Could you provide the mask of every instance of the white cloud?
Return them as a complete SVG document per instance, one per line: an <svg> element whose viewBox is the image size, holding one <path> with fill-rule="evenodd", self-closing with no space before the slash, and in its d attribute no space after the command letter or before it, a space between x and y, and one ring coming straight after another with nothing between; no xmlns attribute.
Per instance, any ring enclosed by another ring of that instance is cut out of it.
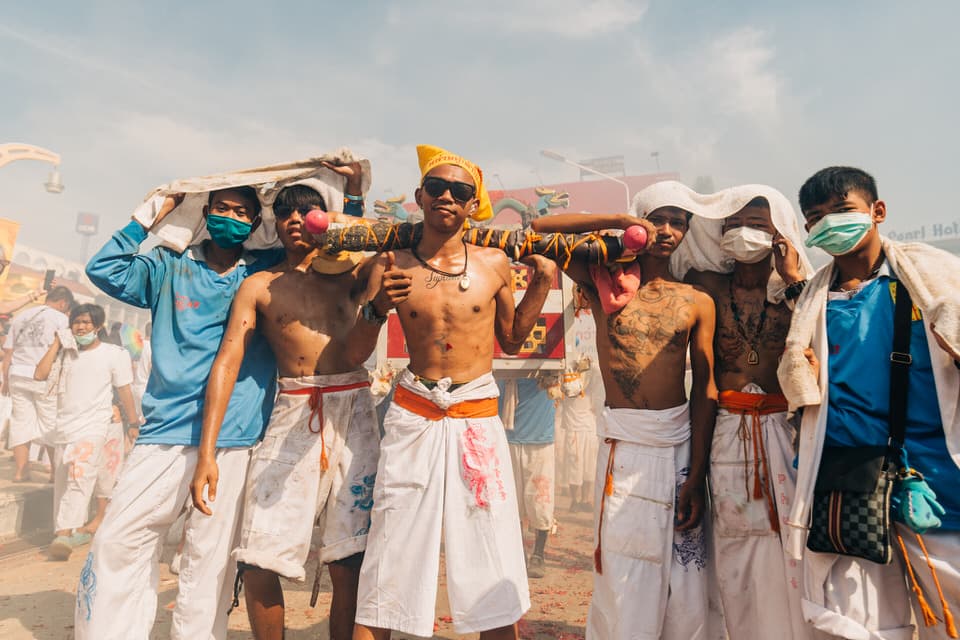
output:
<svg viewBox="0 0 960 640"><path fill-rule="evenodd" d="M778 122L780 115L780 97L783 87L783 81L771 67L775 52L764 32L755 28L747 27L721 37L710 45L706 53L707 64L705 70L713 93L719 100L719 106L728 113L746 116L768 124Z"/></svg>
<svg viewBox="0 0 960 640"><path fill-rule="evenodd" d="M450 9L449 17L464 25L484 30L490 30L521 34L547 34L569 39L584 39L625 30L639 22L645 14L649 3L645 0L488 0L487 2L466 4L458 9ZM402 8L391 9L388 15L388 22L395 26L434 16L437 4L425 3L418 7L411 7L410 3L405 3Z"/></svg>
<svg viewBox="0 0 960 640"><path fill-rule="evenodd" d="M656 51L643 44L635 45L633 58L644 89L646 104L661 107L667 128L676 122L697 123L709 122L714 131L743 124L772 132L783 119L785 81L775 65L776 52L766 31L751 27L744 27L718 36L701 46L678 55Z"/></svg>

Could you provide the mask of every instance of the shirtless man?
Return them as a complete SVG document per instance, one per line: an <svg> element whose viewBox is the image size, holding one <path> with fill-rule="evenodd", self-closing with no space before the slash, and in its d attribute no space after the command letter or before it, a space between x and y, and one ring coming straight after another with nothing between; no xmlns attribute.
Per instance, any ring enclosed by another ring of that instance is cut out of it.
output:
<svg viewBox="0 0 960 640"><path fill-rule="evenodd" d="M597 229L624 229L637 224L645 226L650 237L647 247L626 267L590 267L582 262L571 262L565 270L586 294L598 326L597 349L606 395L606 409L597 429L601 438L597 470L597 541L593 595L587 625L587 638L598 640L629 637L698 639L706 637L707 603L704 544L700 522L705 508L704 491L716 404L713 365L714 306L708 295L672 278L669 258L687 233L691 212L669 205L670 199L662 196L663 182L639 192L634 200L635 216L627 214L560 214L536 219L531 226L538 232L584 232ZM693 369L693 385L688 408L684 379L688 345Z"/></svg>
<svg viewBox="0 0 960 640"><path fill-rule="evenodd" d="M246 602L254 637L260 640L283 637L284 603L279 576L303 582L314 524L320 529L319 561L328 565L333 585L329 637L338 640L351 638L360 563L365 546L379 446L379 432L364 362L375 347L380 325L358 320L359 305L371 297L367 289L371 273L377 273L373 293L379 288L380 258L358 263L360 254L325 261L304 230L304 218L311 209L327 209L320 194L305 185L294 185L281 190L274 204L278 236L285 249L286 261L247 279L236 294L227 330L209 378L198 464L191 487L194 504L203 514L212 512L203 495L213 504L217 494L216 438L248 342L258 328L266 338L278 360L279 394L262 443L253 451L248 474L239 546L234 552L246 589ZM329 213L333 221L342 221L341 214Z"/></svg>
<svg viewBox="0 0 960 640"><path fill-rule="evenodd" d="M777 378L777 368L793 313L786 301L797 298L813 268L794 246L801 238L795 213L786 198L774 189L751 186L730 189L733 199L746 205L722 220L721 237L692 236L685 250L708 254L719 252L734 263L732 273L689 270L684 280L703 287L716 302L715 373L719 390L719 409L711 448L710 483L716 570L727 632L731 640L776 636L789 639L810 638L812 628L804 622L800 608L801 582L800 567L785 555L779 534L793 501L796 473L793 468L795 428L787 419L787 405ZM775 304L768 300L768 285L778 275L786 289ZM712 247L696 246L697 241L715 243Z"/></svg>
<svg viewBox="0 0 960 640"><path fill-rule="evenodd" d="M535 324L557 270L554 264L537 255L525 260L535 270L523 299L515 306L509 262L502 251L465 244L461 235L467 216L488 216L491 211L479 168L464 159L434 147L420 146L418 152L423 179L414 196L424 213L423 236L416 248L396 252L396 266L384 273L384 287L396 307L410 356L409 368L400 375L394 398L386 414L367 551L361 572L355 634L357 640L389 638L392 629L418 636L432 636L441 538L443 529L448 591L457 633L479 632L482 639L517 638L516 622L530 606L521 531L508 446L497 410L498 389L491 372L495 336L506 353L517 353ZM378 314L387 313L375 300Z"/></svg>

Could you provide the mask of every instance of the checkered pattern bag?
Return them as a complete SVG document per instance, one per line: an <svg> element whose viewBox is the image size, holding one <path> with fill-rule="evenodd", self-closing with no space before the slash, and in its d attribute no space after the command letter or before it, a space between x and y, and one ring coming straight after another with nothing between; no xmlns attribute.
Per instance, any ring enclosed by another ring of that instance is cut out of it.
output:
<svg viewBox="0 0 960 640"><path fill-rule="evenodd" d="M814 495L811 526L806 546L813 551L854 556L882 564L890 564L893 556L890 503L893 485L896 480L896 469L888 460L888 447L829 447L824 449Z"/></svg>

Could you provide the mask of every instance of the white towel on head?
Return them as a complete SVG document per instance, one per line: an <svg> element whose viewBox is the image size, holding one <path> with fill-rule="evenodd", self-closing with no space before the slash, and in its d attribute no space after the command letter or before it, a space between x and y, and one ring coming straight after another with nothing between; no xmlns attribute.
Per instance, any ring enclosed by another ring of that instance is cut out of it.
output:
<svg viewBox="0 0 960 640"><path fill-rule="evenodd" d="M350 149L343 147L332 153L293 162L228 172L202 177L177 180L151 190L132 217L148 228L152 225L166 196L177 193L186 193L184 201L151 231L159 237L160 243L181 253L189 246L209 237L206 230L202 211L208 200L208 194L212 191L242 186L252 186L256 189L262 205L262 222L243 245L248 249L261 249L278 246L272 206L278 192L290 184L303 184L317 190L323 197L329 211L342 211L346 179L323 166L323 161L342 166L359 160L362 167L362 194L368 191L372 182L370 162L355 155Z"/></svg>
<svg viewBox="0 0 960 640"><path fill-rule="evenodd" d="M677 279L682 279L690 269L723 273L733 272L734 260L721 249L722 221L740 210L756 197L764 197L769 204L773 226L792 244L799 254L802 275L809 280L814 270L804 251L803 239L796 213L784 195L772 187L754 184L733 187L710 194L701 194L676 181L662 181L643 189L634 196L632 210L636 216L645 217L658 208L672 206L691 212L694 216L687 234L671 258L671 270ZM782 302L786 285L774 269L769 280L767 296L771 303Z"/></svg>

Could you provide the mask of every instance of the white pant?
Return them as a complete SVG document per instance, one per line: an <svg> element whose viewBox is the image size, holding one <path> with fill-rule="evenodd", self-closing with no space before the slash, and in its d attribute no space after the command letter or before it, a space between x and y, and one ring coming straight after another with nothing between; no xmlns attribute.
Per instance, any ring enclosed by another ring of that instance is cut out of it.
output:
<svg viewBox="0 0 960 640"><path fill-rule="evenodd" d="M361 569L356 622L367 626L391 629L418 636L430 636L433 632L442 529L447 572L447 589L456 633L472 633L514 624L530 606L522 538L508 447L499 417L430 420L392 403L386 416L365 558ZM499 389L489 373L452 392L452 404L471 399L496 397ZM425 397L429 392L405 370L398 383Z"/></svg>
<svg viewBox="0 0 960 640"><path fill-rule="evenodd" d="M54 518L56 531L76 529L82 527L86 523L89 510L90 500L94 492L95 487L99 487L101 474L105 474L109 456L106 449L107 439L105 433L82 438L74 442L55 446L54 455Z"/></svg>
<svg viewBox="0 0 960 640"><path fill-rule="evenodd" d="M9 448L35 441L46 444L45 437L54 428L57 412L57 400L55 394L47 395L47 381L37 381L23 376L10 376L11 411L8 444Z"/></svg>
<svg viewBox="0 0 960 640"><path fill-rule="evenodd" d="M595 479L599 439L594 431L569 430L564 431L564 450L563 465L565 469L565 479L567 485L579 487L585 484L593 483Z"/></svg>
<svg viewBox="0 0 960 640"><path fill-rule="evenodd" d="M281 391L276 401L264 439L253 451L249 470L240 545L232 555L237 561L271 571L290 579L303 581L315 523L318 529L318 555L320 563L330 563L365 550L379 451L379 427L369 387L322 393L322 416L312 416L308 395L293 395L290 391L320 389L368 381L367 370L352 373L280 379ZM328 470L322 470L321 449L327 449Z"/></svg>
<svg viewBox="0 0 960 640"><path fill-rule="evenodd" d="M110 498L123 464L125 444L126 440L122 423L111 422L107 432L107 437L104 445L95 488L95 498Z"/></svg>
<svg viewBox="0 0 960 640"><path fill-rule="evenodd" d="M796 473L792 466L794 429L783 412L760 416L760 434L752 433L752 418L721 409L717 416L711 452L710 479L714 560L727 631L731 640L750 640L757 637L769 637L803 639L812 638L812 629L803 619L800 603L802 595L800 563L785 554L778 532L773 529L767 498L754 498L755 469L759 469L775 507L773 518L782 525L790 511L793 499ZM762 437L766 466L754 467L754 439Z"/></svg>
<svg viewBox="0 0 960 640"><path fill-rule="evenodd" d="M948 638L943 621L943 610L930 570L914 534L904 525L896 523L896 532L902 536L913 570L927 601L939 621L935 626L925 628L917 599L910 589L901 550L894 551L895 561L888 566L842 556L829 556L835 559L823 584L825 600L822 606L809 601L804 602L805 616L821 630L815 634L817 639L838 638L857 640L911 640L916 637L914 623L920 640L944 640ZM944 595L956 621L960 624L960 532L931 532L922 535L923 540L937 573ZM914 615L911 621L911 604Z"/></svg>
<svg viewBox="0 0 960 640"><path fill-rule="evenodd" d="M960 532L940 532L932 531L922 535L922 539L934 568L946 601L953 615L956 624L960 628ZM935 626L925 627L916 596L911 590L912 602L917 622L920 640L944 640L948 638L943 620L943 610L934 581L933 576L915 535L905 525L897 524L897 529L904 541L913 570L928 603L939 621Z"/></svg>
<svg viewBox="0 0 960 640"><path fill-rule="evenodd" d="M603 574L594 572L594 587L585 635L588 640L706 640L709 632L705 539L702 526L683 532L675 530L676 496L689 471L690 444L688 439L672 446L657 446L617 440L612 463L613 493L602 500L611 448L611 441L601 443L598 454L595 494L595 533L602 517L602 527L599 531ZM684 407L665 410L606 410L604 417L607 434L633 432L651 439L657 435L654 430L682 432L684 425L689 439L689 419ZM673 421L680 428L670 428Z"/></svg>
<svg viewBox="0 0 960 640"><path fill-rule="evenodd" d="M550 531L553 525L555 498L555 457L553 443L539 444L528 444L510 443L509 448L520 512L521 521L527 520L531 528L540 531Z"/></svg>
<svg viewBox="0 0 960 640"><path fill-rule="evenodd" d="M197 447L140 444L134 447L125 463L102 524L96 534L80 578L75 615L76 640L147 640L156 615L159 560L166 531L189 504L189 487L197 462ZM219 480L216 501L212 503L213 516L209 517L192 508L187 517L177 600L173 615L171 638L187 640L221 640L226 637L228 612L237 565L230 560L230 552L237 540L239 515L250 449L218 449Z"/></svg>

